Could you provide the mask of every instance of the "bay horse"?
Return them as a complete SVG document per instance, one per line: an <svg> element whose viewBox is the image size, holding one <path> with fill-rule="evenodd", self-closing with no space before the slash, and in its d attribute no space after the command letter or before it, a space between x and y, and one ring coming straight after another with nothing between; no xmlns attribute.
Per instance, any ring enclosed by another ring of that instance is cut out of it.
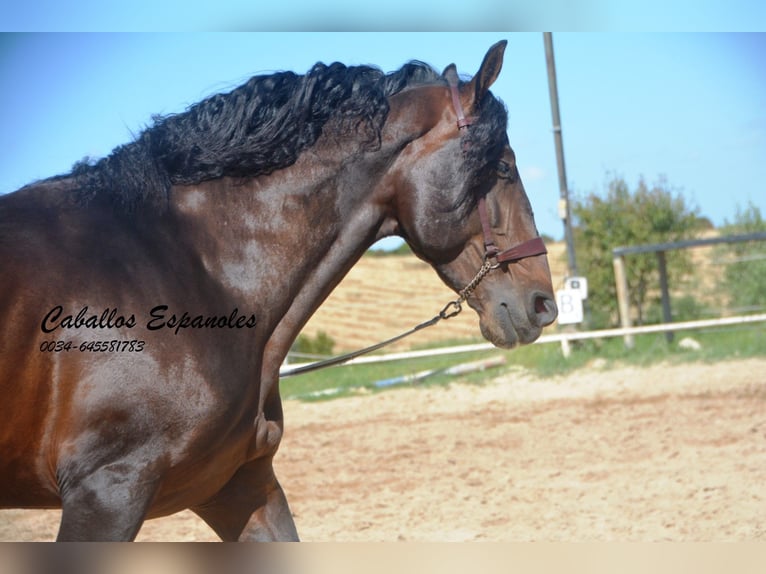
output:
<svg viewBox="0 0 766 574"><path fill-rule="evenodd" d="M133 140L99 161L82 161L68 174L33 183L0 198L0 508L62 508L57 540L133 540L145 520L191 508L224 540L298 540L296 526L272 465L284 429L279 390L279 366L303 325L362 254L379 238L398 234L479 314L481 333L496 346L508 348L534 341L556 317L549 267L508 140L506 108L489 90L501 71L505 41L491 47L472 80L459 80L453 64L441 73L416 60L387 75L374 67L315 64L304 76L286 72L254 77L229 93L211 96L182 113L158 118ZM484 266L481 283L462 291Z"/></svg>

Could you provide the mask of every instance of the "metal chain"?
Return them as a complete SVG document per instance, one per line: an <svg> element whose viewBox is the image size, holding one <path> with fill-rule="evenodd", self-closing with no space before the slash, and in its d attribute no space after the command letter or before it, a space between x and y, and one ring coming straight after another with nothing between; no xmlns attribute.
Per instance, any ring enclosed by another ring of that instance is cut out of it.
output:
<svg viewBox="0 0 766 574"><path fill-rule="evenodd" d="M462 303L466 301L479 284L490 271L500 266L495 262L493 263L490 258L485 258L484 262L473 279L458 293L459 297L446 305L439 314L440 319L446 319L451 318L459 314L462 310ZM453 310L448 312L449 308Z"/></svg>
<svg viewBox="0 0 766 574"><path fill-rule="evenodd" d="M464 289L459 292L459 298L464 302L473 292L486 275L492 270L500 266L498 263L494 263L487 257L475 276Z"/></svg>

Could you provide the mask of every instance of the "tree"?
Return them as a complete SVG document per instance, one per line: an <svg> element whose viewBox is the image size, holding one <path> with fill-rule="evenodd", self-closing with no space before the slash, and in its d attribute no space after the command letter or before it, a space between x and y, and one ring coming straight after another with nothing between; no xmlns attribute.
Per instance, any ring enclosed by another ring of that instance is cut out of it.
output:
<svg viewBox="0 0 766 574"><path fill-rule="evenodd" d="M694 237L700 226L697 209L689 206L681 194L673 191L665 180L661 179L650 188L642 178L632 192L623 178L615 177L609 181L604 195L592 193L583 199L573 202L574 234L579 270L589 280L589 306L593 327L603 327L616 324L618 319L616 291L612 260L612 249L619 247L677 241ZM638 324L643 322L650 293L655 292L658 285L658 271L656 254L628 255L627 276L631 305ZM667 252L667 269L671 284L691 272L689 254L679 250Z"/></svg>
<svg viewBox="0 0 766 574"><path fill-rule="evenodd" d="M763 257L764 246L762 242L747 242L730 245L726 250L722 249L716 250L721 258L735 257L735 261L725 267L725 271L719 280L719 291L728 294L728 305L735 308L746 309L754 307L763 307L766 303L766 261ZM748 207L742 211L738 206L734 222L725 222L721 229L722 235L740 235L761 232L766 232L766 223L763 219L759 208L750 202Z"/></svg>

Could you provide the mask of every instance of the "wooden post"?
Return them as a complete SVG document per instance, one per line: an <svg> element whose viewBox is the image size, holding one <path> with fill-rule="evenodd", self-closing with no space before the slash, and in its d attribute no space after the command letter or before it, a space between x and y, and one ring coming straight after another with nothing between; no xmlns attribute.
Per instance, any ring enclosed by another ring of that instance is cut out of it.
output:
<svg viewBox="0 0 766 574"><path fill-rule="evenodd" d="M672 323L672 318L671 305L669 292L665 252L663 251L657 251L657 255L661 293L663 320L664 323ZM674 333L671 331L666 331L665 336L668 343L672 342L674 338Z"/></svg>
<svg viewBox="0 0 766 574"><path fill-rule="evenodd" d="M624 256L622 255L614 255L613 260L613 265L615 277L621 328L631 328L629 296L627 277ZM630 349L634 348L634 337L630 333L623 336L626 348Z"/></svg>

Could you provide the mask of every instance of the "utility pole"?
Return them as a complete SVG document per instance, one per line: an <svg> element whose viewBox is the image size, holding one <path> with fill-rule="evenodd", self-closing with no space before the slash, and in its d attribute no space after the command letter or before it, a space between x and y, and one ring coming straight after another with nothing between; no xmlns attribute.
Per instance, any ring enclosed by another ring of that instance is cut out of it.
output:
<svg viewBox="0 0 766 574"><path fill-rule="evenodd" d="M557 161L560 197L559 202L559 215L563 222L568 259L568 272L570 278L578 275L571 221L571 209L568 195L568 189L564 158L562 134L553 47L552 33L543 33L544 38L550 97L552 114L554 138Z"/></svg>

